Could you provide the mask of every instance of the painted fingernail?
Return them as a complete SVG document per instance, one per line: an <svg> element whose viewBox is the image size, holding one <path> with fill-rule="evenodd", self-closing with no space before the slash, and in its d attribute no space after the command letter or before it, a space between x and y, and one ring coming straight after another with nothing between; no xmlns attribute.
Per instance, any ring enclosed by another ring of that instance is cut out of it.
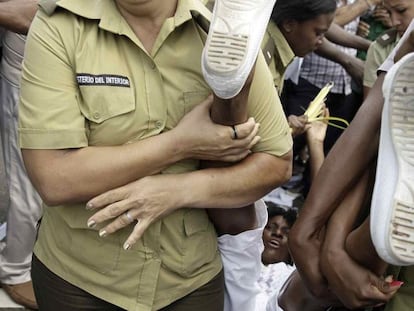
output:
<svg viewBox="0 0 414 311"><path fill-rule="evenodd" d="M390 286L401 286L405 283L404 282L396 280L392 282L391 281Z"/></svg>
<svg viewBox="0 0 414 311"><path fill-rule="evenodd" d="M131 247L132 246L128 243L125 243L123 246L124 250L129 250Z"/></svg>
<svg viewBox="0 0 414 311"><path fill-rule="evenodd" d="M90 228L94 228L96 226L96 222L94 220L90 220L87 222L87 226Z"/></svg>
<svg viewBox="0 0 414 311"><path fill-rule="evenodd" d="M86 206L86 210L90 210L93 209L93 204L91 203L87 203Z"/></svg>
<svg viewBox="0 0 414 311"><path fill-rule="evenodd" d="M108 236L107 235L107 234L106 230L100 230L99 232L99 236L102 237Z"/></svg>

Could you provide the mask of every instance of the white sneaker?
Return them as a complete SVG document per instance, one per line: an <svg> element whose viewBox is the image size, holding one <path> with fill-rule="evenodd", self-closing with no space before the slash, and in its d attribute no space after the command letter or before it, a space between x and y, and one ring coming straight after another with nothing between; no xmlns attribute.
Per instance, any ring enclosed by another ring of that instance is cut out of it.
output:
<svg viewBox="0 0 414 311"><path fill-rule="evenodd" d="M225 99L231 98L238 94L242 88L256 60L267 25L276 0L216 0L214 6L212 19L206 43L202 55L201 61L203 74L206 81L218 97Z"/></svg>
<svg viewBox="0 0 414 311"><path fill-rule="evenodd" d="M374 245L380 257L388 263L401 266L414 264L414 78L414 53L410 53L404 57L392 67L385 77L383 86L384 102L382 117L381 131L376 178L372 200L370 226L371 234Z"/></svg>

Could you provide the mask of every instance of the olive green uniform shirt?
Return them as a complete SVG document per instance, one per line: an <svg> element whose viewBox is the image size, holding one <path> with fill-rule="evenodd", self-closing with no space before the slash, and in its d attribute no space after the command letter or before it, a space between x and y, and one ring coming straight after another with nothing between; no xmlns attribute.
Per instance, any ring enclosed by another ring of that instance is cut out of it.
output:
<svg viewBox="0 0 414 311"><path fill-rule="evenodd" d="M284 74L288 66L293 60L295 56L293 51L285 38L278 27L273 21L269 21L268 27L263 39L262 44L262 50L265 58L268 64L273 78L274 84L277 89L279 94L282 92L284 80Z"/></svg>
<svg viewBox="0 0 414 311"><path fill-rule="evenodd" d="M368 50L364 67L363 85L366 87L372 88L377 78L377 70L382 64L397 44L400 37L394 31L388 31L378 37L378 39L371 44Z"/></svg>
<svg viewBox="0 0 414 311"><path fill-rule="evenodd" d="M28 36L22 77L19 127L21 147L31 149L61 149L124 144L159 134L176 126L180 119L211 92L202 75L200 61L206 35L192 17L195 13L210 19L210 12L197 0L179 0L175 15L164 22L151 53L146 52L140 41L120 14L113 0L62 0L56 3L49 1L41 2L41 7L33 22ZM69 282L102 299L128 310L157 310L188 294L208 282L222 269L214 228L204 209L182 208L151 225L131 251L124 251L122 245L132 230L132 225L104 238L98 237L98 229L87 228L86 222L93 212L85 210L85 203L61 206L45 207L35 251L36 256L52 271ZM249 98L248 111L261 125L259 133L261 139L252 152L264 152L277 156L287 153L293 146L289 128L262 54L259 55ZM162 173L184 173L198 169L199 161L185 160L172 166Z"/></svg>

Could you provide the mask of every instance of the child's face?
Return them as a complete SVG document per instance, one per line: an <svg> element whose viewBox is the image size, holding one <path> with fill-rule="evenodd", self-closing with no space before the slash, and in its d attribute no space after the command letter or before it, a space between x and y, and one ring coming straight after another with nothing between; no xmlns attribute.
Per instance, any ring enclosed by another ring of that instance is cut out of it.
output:
<svg viewBox="0 0 414 311"><path fill-rule="evenodd" d="M264 229L262 238L264 245L264 250L262 254L262 261L265 265L279 262L283 261L288 263L290 260L290 256L287 244L288 235L290 228L288 224L285 219L281 216L274 216L268 220L268 223Z"/></svg>
<svg viewBox="0 0 414 311"><path fill-rule="evenodd" d="M414 3L410 0L384 0L384 6L390 15L391 20L393 27L395 27L401 36L404 33L411 21L414 16Z"/></svg>

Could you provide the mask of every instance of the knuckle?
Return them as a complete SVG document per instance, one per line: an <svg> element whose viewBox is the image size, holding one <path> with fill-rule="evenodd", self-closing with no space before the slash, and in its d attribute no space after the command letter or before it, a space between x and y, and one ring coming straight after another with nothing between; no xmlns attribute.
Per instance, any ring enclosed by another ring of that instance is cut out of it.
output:
<svg viewBox="0 0 414 311"><path fill-rule="evenodd" d="M114 222L110 224L105 227L104 230L107 233L105 234L110 234L114 233L117 229L116 222L115 224Z"/></svg>
<svg viewBox="0 0 414 311"><path fill-rule="evenodd" d="M129 224L129 220L125 218L122 214L118 219L119 219L119 224L120 222L121 226L125 226Z"/></svg>
<svg viewBox="0 0 414 311"><path fill-rule="evenodd" d="M115 217L119 215L119 212L117 206L113 204L108 207L108 213L111 218Z"/></svg>

